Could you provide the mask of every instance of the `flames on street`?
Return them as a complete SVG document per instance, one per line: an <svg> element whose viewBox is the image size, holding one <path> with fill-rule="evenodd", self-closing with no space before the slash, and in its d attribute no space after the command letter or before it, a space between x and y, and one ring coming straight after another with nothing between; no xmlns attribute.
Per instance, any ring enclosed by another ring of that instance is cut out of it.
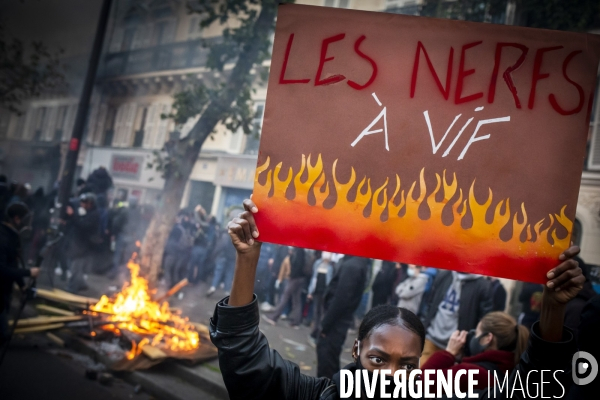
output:
<svg viewBox="0 0 600 400"><path fill-rule="evenodd" d="M109 330L119 334L123 331L129 331L143 338L137 343L133 342L133 347L127 355L127 359L132 359L142 351L143 346L148 345L177 352L194 350L199 347L200 341L198 333L188 319L175 314L170 311L169 304L165 301L160 304L151 298L148 286L148 281L139 275L140 266L132 260L127 264L131 274L131 281L124 284L121 292L111 298L104 295L97 304L92 306L90 310L108 314L108 320L115 323L103 326L105 330Z"/></svg>

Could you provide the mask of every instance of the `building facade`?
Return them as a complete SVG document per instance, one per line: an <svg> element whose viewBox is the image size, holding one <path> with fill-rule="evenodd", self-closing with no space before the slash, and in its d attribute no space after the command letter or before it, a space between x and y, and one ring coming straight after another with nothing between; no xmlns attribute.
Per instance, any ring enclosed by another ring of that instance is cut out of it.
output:
<svg viewBox="0 0 600 400"><path fill-rule="evenodd" d="M150 163L169 137L174 134L185 136L198 119L191 119L182 126L176 127L172 120L160 118L170 112L174 95L193 82L218 78L219 74L205 68L208 50L203 44L216 42L220 39L221 25L200 29L200 15L188 13L184 1L151 1L146 8L137 7L141 2L122 0L117 3L107 37L108 43L97 83L95 101L90 114L86 154L82 169L82 177L101 166L108 168L115 182L115 196L124 199L132 195L137 197L144 203L160 202L160 193L164 182L159 172L145 167ZM239 207L242 200L251 194L267 87L256 79L254 98L254 133L245 136L242 132L230 132L222 126L217 127L217 133L204 143L201 154L193 169L181 207L200 205L213 214L222 222L233 208ZM299 2L305 4L371 10L383 10L384 1L357 0L316 0ZM234 66L225 65L224 74ZM267 61L262 67L270 66Z"/></svg>

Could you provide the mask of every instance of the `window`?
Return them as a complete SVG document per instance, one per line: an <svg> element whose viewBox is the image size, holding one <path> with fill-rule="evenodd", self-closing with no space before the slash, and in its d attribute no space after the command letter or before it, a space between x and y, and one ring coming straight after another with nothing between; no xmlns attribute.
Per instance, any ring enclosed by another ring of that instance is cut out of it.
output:
<svg viewBox="0 0 600 400"><path fill-rule="evenodd" d="M136 124L136 129L134 134L133 147L137 147L137 148L141 147L144 140L145 129L145 125L146 121L148 108L144 107L138 110L138 114Z"/></svg>
<svg viewBox="0 0 600 400"><path fill-rule="evenodd" d="M36 110L35 123L33 129L34 129L33 134L33 138L36 142L37 141L41 140L42 136L42 132L44 125L46 113L46 107L41 107Z"/></svg>
<svg viewBox="0 0 600 400"><path fill-rule="evenodd" d="M48 141L53 141L55 133L56 128L57 118L59 107L48 107L46 111L45 122L40 130L42 130L41 135L41 140Z"/></svg>
<svg viewBox="0 0 600 400"><path fill-rule="evenodd" d="M59 107L57 113L57 118L53 141L59 141L62 139L63 135L68 107L68 106L64 105Z"/></svg>
<svg viewBox="0 0 600 400"><path fill-rule="evenodd" d="M190 19L190 24L188 32L188 38L190 39L194 39L199 37L201 33L200 21L200 17L199 16L195 16L191 18Z"/></svg>
<svg viewBox="0 0 600 400"><path fill-rule="evenodd" d="M194 208L195 206L200 205L205 209L208 214L211 211L216 187L212 182L206 182L190 180L190 192L188 204L190 208Z"/></svg>
<svg viewBox="0 0 600 400"><path fill-rule="evenodd" d="M130 27L126 29L125 28L123 39L121 43L121 51L128 51L131 49L135 32L135 27Z"/></svg>
<svg viewBox="0 0 600 400"><path fill-rule="evenodd" d="M134 102L121 105L118 109L115 119L115 132L113 142L113 146L124 147L129 147L132 142L131 134L133 130L133 126L136 118L137 106Z"/></svg>
<svg viewBox="0 0 600 400"><path fill-rule="evenodd" d="M104 127L104 136L102 144L107 147L112 146L114 136L114 132L116 115L116 109L113 107L109 107L106 114L106 119Z"/></svg>
<svg viewBox="0 0 600 400"><path fill-rule="evenodd" d="M173 42L175 38L176 22L173 18L168 20L162 20L157 22L154 29L154 37L153 44L158 45Z"/></svg>
<svg viewBox="0 0 600 400"><path fill-rule="evenodd" d="M77 114L78 104L72 104L68 106L66 115L65 120L65 124L64 126L62 140L65 141L69 140L73 131L75 119Z"/></svg>
<svg viewBox="0 0 600 400"><path fill-rule="evenodd" d="M156 134L154 141L154 148L161 149L164 145L167 138L167 134L169 130L169 124L171 120L167 118L164 119L160 116L169 114L171 110L171 104L161 104L158 109L158 117L159 119L157 123Z"/></svg>
<svg viewBox="0 0 600 400"><path fill-rule="evenodd" d="M13 118L16 118L16 121L14 129L10 130L9 131L8 137L15 139L23 137L22 136L25 123L26 115L24 114L19 115L15 114Z"/></svg>
<svg viewBox="0 0 600 400"><path fill-rule="evenodd" d="M345 8L349 8L349 6L350 0L325 0L325 1L324 5L328 7Z"/></svg>

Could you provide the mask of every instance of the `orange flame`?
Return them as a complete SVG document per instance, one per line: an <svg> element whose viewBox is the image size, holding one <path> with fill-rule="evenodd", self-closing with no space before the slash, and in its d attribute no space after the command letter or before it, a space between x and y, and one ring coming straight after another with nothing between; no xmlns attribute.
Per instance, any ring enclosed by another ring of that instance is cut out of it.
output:
<svg viewBox="0 0 600 400"><path fill-rule="evenodd" d="M200 345L199 334L188 320L170 312L168 302L158 303L151 299L147 280L139 276L140 266L131 260L128 265L131 275L131 282L124 285L121 292L117 294L113 300L104 295L91 309L95 311L111 314L108 318L113 324L104 326L103 328L117 333L121 330L126 330L140 335L144 337L138 344L133 346L131 350L127 355L127 359L132 359L141 352L144 345L148 344L175 351L185 351L197 349Z"/></svg>
<svg viewBox="0 0 600 400"><path fill-rule="evenodd" d="M410 262L444 268L531 281L543 282L546 271L556 265L558 257L568 246L573 223L565 214L566 205L562 207L559 214L549 214L548 218L533 223L529 222L524 202L512 213L510 199L501 199L493 209L494 218L489 224L486 220L486 214L494 202L491 188L485 203L479 203L474 194L475 180L471 184L467 194L463 192L454 173L450 183L446 171L435 173L437 183L433 191L428 192L425 180L425 168L420 171L418 199L414 197L416 181L408 187L402 186L400 176L388 177L380 187L372 188L371 179L364 176L358 184L354 201L348 200L348 194L358 180L353 167L349 181L345 183L339 181L336 173L337 159L333 164L330 176L323 167L320 153L313 166L310 156L303 155L299 171L295 173L290 166L282 181L279 174L283 168L282 162L270 168L270 157L256 169L253 199L259 208L265 204L264 210L256 216L263 240L313 248L315 243L322 243L322 249L363 256ZM302 223L295 224L292 229L280 230L281 220L289 221L289 214L302 215ZM338 198L333 206L323 207L331 189L335 189ZM500 239L500 233L512 220L512 234L509 240ZM451 224L442 223L442 211L449 206L453 219ZM418 214L419 207L425 202L430 210L429 218L421 219ZM469 210L472 216L472 226L465 230L460 224ZM296 196L292 199L286 198L286 192L293 181ZM560 225L569 233L560 239L557 230ZM266 183L259 183L259 177L267 170ZM443 196L441 201L436 200L440 191ZM450 202L458 191L457 201ZM305 221L319 221L312 224Z"/></svg>

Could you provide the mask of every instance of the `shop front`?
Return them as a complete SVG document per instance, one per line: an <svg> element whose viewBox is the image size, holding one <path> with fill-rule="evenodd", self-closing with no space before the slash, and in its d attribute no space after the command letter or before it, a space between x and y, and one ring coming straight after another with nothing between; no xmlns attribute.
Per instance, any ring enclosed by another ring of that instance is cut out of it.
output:
<svg viewBox="0 0 600 400"><path fill-rule="evenodd" d="M83 165L81 177L85 179L92 171L100 167L106 167L113 180L114 188L113 198L125 202L133 196L142 204L156 205L160 198L165 183L160 172L148 167L148 163L152 162L154 158L152 151L141 149L90 148L88 150L86 159Z"/></svg>

